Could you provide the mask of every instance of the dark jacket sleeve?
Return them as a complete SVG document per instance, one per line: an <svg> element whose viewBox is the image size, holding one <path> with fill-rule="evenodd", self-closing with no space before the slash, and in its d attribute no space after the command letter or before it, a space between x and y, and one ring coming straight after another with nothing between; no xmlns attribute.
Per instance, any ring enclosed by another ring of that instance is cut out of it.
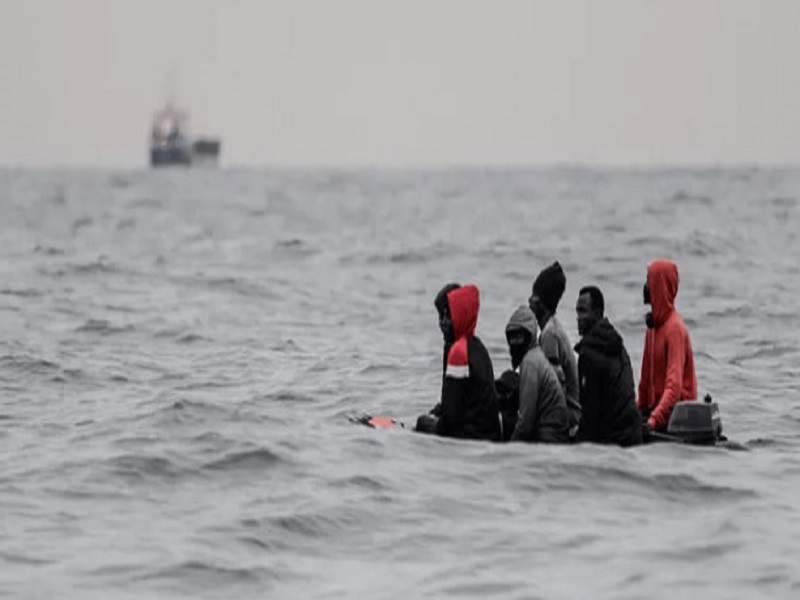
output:
<svg viewBox="0 0 800 600"><path fill-rule="evenodd" d="M580 391L583 415L579 431L579 440L600 443L613 443L625 446L641 443L641 429L638 412L635 406L635 395L632 372L627 354L623 349L619 357L613 358L605 356L591 350L583 349L579 359L579 369L581 386Z"/></svg>
<svg viewBox="0 0 800 600"><path fill-rule="evenodd" d="M437 427L437 434L450 437L462 437L464 432L465 410L468 380L465 378L455 378L450 376L446 376L443 383L441 410Z"/></svg>
<svg viewBox="0 0 800 600"><path fill-rule="evenodd" d="M636 401L636 395L631 364L627 352L624 348L621 353L619 365L619 372L615 380L610 380L613 395L616 399L614 418L609 425L612 441L622 446L630 446L642 444L642 430L640 418L640 414L635 405Z"/></svg>
<svg viewBox="0 0 800 600"><path fill-rule="evenodd" d="M582 351L579 356L578 361L579 387L579 394L582 411L582 418L579 426L578 439L582 441L591 441L595 439L597 434L596 427L596 422L598 417L597 402L596 394L594 388L594 382L590 372L591 371L590 360L586 352Z"/></svg>
<svg viewBox="0 0 800 600"><path fill-rule="evenodd" d="M604 410L604 402L608 394L608 375L598 362L598 356L590 350L584 349L579 358L578 365L580 388L580 398L582 410L582 417L579 428L579 439L583 441L599 442L606 431L607 410Z"/></svg>

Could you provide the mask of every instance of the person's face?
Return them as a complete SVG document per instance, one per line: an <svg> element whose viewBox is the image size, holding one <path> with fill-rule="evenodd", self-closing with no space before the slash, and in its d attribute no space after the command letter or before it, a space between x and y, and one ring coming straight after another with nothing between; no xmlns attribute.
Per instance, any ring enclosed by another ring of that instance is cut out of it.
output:
<svg viewBox="0 0 800 600"><path fill-rule="evenodd" d="M520 329L511 329L506 332L506 336L513 367L515 369L519 366L531 343L531 338L530 333Z"/></svg>
<svg viewBox="0 0 800 600"><path fill-rule="evenodd" d="M576 305L576 310L578 333L582 336L586 334L598 320L598 316L596 312L592 307L590 294L585 293L580 295L579 296Z"/></svg>
<svg viewBox="0 0 800 600"><path fill-rule="evenodd" d="M649 305L652 309L652 301L650 292L649 279L649 275L648 278L643 288L643 301L645 305ZM655 327L653 314L651 309L645 315L645 322L647 327L651 328Z"/></svg>
<svg viewBox="0 0 800 600"><path fill-rule="evenodd" d="M453 329L452 322L449 310L449 306L445 306L444 309L439 316L439 325L445 341L451 341L453 337Z"/></svg>
<svg viewBox="0 0 800 600"><path fill-rule="evenodd" d="M526 344L527 338L524 331L515 329L507 332L507 339L509 346L520 346Z"/></svg>
<svg viewBox="0 0 800 600"><path fill-rule="evenodd" d="M545 314L546 309L540 297L534 292L533 292L529 298L529 306L535 317L538 323L542 320Z"/></svg>

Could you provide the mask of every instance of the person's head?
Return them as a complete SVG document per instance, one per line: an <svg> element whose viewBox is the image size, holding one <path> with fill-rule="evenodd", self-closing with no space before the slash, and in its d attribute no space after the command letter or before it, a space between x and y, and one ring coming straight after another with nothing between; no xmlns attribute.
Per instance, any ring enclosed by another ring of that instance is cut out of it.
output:
<svg viewBox="0 0 800 600"><path fill-rule="evenodd" d="M580 290L576 305L576 311L578 331L579 335L584 336L596 323L604 318L604 298L600 289L595 286L585 286Z"/></svg>
<svg viewBox="0 0 800 600"><path fill-rule="evenodd" d="M652 310L651 316L647 319L648 327L659 327L665 322L674 310L674 303L678 292L679 282L678 266L672 261L665 259L659 259L650 263L647 268L647 277L644 292L645 304L649 299Z"/></svg>
<svg viewBox="0 0 800 600"><path fill-rule="evenodd" d="M438 314L439 324L441 331L446 342L451 342L453 338L452 323L449 306L447 298L448 293L460 287L459 283L448 283L442 288L438 292L434 300L434 304Z"/></svg>
<svg viewBox="0 0 800 600"><path fill-rule="evenodd" d="M453 340L464 337L468 339L474 337L480 306L480 294L477 286L471 284L460 286L447 293L447 309L445 318L450 324L449 330Z"/></svg>
<svg viewBox="0 0 800 600"><path fill-rule="evenodd" d="M561 265L556 261L541 271L537 276L532 287L532 294L529 300L529 307L533 312L539 325L543 326L547 319L555 313L566 286L566 279Z"/></svg>
<svg viewBox="0 0 800 600"><path fill-rule="evenodd" d="M525 306L520 306L515 311L510 318L505 331L513 368L517 368L527 352L535 342L537 325L533 314L529 307Z"/></svg>

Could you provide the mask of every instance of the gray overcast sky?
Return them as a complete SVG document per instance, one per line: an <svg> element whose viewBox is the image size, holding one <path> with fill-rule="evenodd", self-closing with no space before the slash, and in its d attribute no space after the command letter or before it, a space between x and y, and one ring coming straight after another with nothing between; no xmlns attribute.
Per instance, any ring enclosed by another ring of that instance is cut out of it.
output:
<svg viewBox="0 0 800 600"><path fill-rule="evenodd" d="M172 91L191 111L193 130L221 135L224 165L408 165L584 163L800 163L800 0L485 0L224 0L24 0L0 0L0 164L29 165L144 166L151 113Z"/></svg>

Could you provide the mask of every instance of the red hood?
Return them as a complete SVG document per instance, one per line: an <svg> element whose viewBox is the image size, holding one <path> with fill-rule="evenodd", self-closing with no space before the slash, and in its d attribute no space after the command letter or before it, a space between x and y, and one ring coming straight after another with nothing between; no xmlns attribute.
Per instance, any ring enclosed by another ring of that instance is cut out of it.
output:
<svg viewBox="0 0 800 600"><path fill-rule="evenodd" d="M650 290L651 302L654 321L657 327L663 324L674 310L674 302L678 291L679 279L677 264L667 259L658 259L648 264L648 283Z"/></svg>
<svg viewBox="0 0 800 600"><path fill-rule="evenodd" d="M447 294L455 340L464 337L470 338L474 336L479 310L479 289L474 285L467 285L451 291Z"/></svg>

